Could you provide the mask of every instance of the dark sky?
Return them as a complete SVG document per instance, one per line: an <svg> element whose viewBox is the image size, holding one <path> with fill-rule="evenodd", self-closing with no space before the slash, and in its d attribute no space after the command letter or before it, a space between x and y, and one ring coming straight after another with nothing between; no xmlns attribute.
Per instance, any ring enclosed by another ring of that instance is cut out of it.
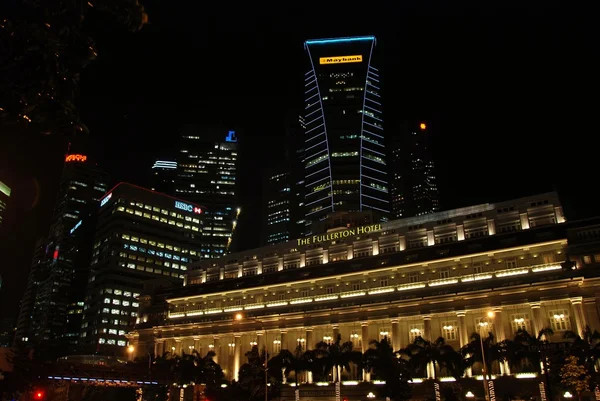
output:
<svg viewBox="0 0 600 401"><path fill-rule="evenodd" d="M145 184L153 158L167 154L184 124L221 124L241 130L241 169L243 216L239 227L245 247L258 246L261 171L281 159L287 118L303 106L304 39L372 34L377 35L387 135L394 135L403 120L422 119L427 121L433 137L443 209L506 199L556 189L563 198L568 219L595 214L596 147L598 98L597 31L592 11L550 2L487 2L373 1L369 2L311 1L279 3L267 2L203 2L142 0L152 22L137 34L124 33L102 20L94 23L100 57L84 71L81 86L80 110L97 144L94 154L115 180ZM26 270L35 238L45 235L60 170L61 152L43 142L27 142L12 152L17 165L27 167L19 176L20 195L15 194L21 227L10 236L20 245L9 250L8 264L4 265L16 294L24 287Z"/></svg>

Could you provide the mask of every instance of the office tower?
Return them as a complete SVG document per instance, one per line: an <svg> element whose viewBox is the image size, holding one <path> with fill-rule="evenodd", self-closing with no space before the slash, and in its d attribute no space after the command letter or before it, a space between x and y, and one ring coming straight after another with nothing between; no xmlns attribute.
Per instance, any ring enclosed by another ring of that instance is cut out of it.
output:
<svg viewBox="0 0 600 401"><path fill-rule="evenodd" d="M175 196L193 203L203 205L206 210L203 216L203 236L206 241L201 251L203 257L219 257L229 252L240 209L237 196L238 139L235 131L204 127L192 126L186 126L183 131L180 139L177 176L175 180Z"/></svg>
<svg viewBox="0 0 600 401"><path fill-rule="evenodd" d="M49 259L49 248L47 245L47 239L43 238L36 241L28 277L27 285L21 301L17 323L17 328L15 340L16 343L28 343L32 334L32 322L36 296L39 283L44 267Z"/></svg>
<svg viewBox="0 0 600 401"><path fill-rule="evenodd" d="M83 252L84 245L78 242L73 232L106 191L109 177L83 154L70 154L66 156L60 183L59 191L46 244L43 254L38 250L31 273L25 296L30 298L33 294L29 290L35 290L35 299L33 303L23 301L20 313L19 321L22 325L30 316L29 327L27 334L22 326L18 328L19 337L21 341L25 338L36 344L44 344L48 347L62 347L66 332L68 308L74 288L73 284L78 270L82 269L87 270L87 266L78 266L75 262L75 252L71 251L77 243Z"/></svg>
<svg viewBox="0 0 600 401"><path fill-rule="evenodd" d="M309 70L305 75L305 184L306 188L305 203L306 225L324 218L330 213L340 211L348 212L371 211L376 215L375 221L385 221L390 211L385 147L379 73L374 63L376 40L373 36L311 40L306 41L304 46L308 56Z"/></svg>
<svg viewBox="0 0 600 401"><path fill-rule="evenodd" d="M100 201L87 289L84 306L80 348L82 352L98 352L108 355L123 355L127 341L126 334L137 318L138 298L146 281L158 278L181 285L183 276L189 265L200 258L200 250L207 238L203 236L204 227L201 220L204 215L204 207L130 184L120 183L107 193Z"/></svg>
<svg viewBox="0 0 600 401"><path fill-rule="evenodd" d="M170 195L174 195L174 185L177 174L177 161L161 160L156 160L152 167L150 188L155 191Z"/></svg>
<svg viewBox="0 0 600 401"><path fill-rule="evenodd" d="M279 162L277 167L268 169L264 175L263 188L263 217L263 227L262 243L266 245L289 241L302 236L305 228L303 207L304 197L303 140L304 129L303 118L294 113L286 130L286 139L283 151L284 160Z"/></svg>
<svg viewBox="0 0 600 401"><path fill-rule="evenodd" d="M0 225L2 225L3 219L3 217L6 212L7 207L8 205L8 201L11 195L11 188L5 184L1 181L0 182Z"/></svg>
<svg viewBox="0 0 600 401"><path fill-rule="evenodd" d="M274 244L288 241L295 238L294 234L295 222L292 218L292 211L295 201L293 188L295 183L293 179L292 172L285 168L275 168L266 174L263 185L263 194L264 206L263 215L266 216L263 226L264 233L262 241L265 244Z"/></svg>
<svg viewBox="0 0 600 401"><path fill-rule="evenodd" d="M391 174L392 178L392 211L395 218L419 216L440 211L439 200L439 194L436 181L434 161L432 156L429 132L429 128L426 122L409 122L404 125L401 134L393 137L392 150Z"/></svg>

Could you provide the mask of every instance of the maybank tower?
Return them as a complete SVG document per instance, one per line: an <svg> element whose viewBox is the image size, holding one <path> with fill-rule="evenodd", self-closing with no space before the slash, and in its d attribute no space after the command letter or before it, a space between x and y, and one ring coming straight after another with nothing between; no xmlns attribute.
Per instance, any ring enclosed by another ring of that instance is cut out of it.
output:
<svg viewBox="0 0 600 401"><path fill-rule="evenodd" d="M307 40L304 45L309 61L305 79L305 101L304 105L305 127L305 153L304 162L306 191L304 200L307 234L316 233L315 224L341 212L364 212L369 215L370 224L385 221L390 210L389 197L389 181L387 172L382 111L381 88L379 72L374 63L376 40L375 36L362 36L328 39Z"/></svg>

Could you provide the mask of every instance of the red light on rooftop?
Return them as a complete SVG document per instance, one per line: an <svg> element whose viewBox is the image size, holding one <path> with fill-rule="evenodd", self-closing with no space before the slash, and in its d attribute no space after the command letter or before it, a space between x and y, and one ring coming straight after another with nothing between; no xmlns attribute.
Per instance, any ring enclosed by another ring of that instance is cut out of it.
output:
<svg viewBox="0 0 600 401"><path fill-rule="evenodd" d="M84 162L87 160L87 156L86 155L76 154L72 154L66 156L65 162Z"/></svg>
<svg viewBox="0 0 600 401"><path fill-rule="evenodd" d="M43 400L45 395L43 391L36 391L34 394L34 398L37 400Z"/></svg>
<svg viewBox="0 0 600 401"><path fill-rule="evenodd" d="M425 123L420 123L420 128L421 130L425 130L427 127Z"/></svg>

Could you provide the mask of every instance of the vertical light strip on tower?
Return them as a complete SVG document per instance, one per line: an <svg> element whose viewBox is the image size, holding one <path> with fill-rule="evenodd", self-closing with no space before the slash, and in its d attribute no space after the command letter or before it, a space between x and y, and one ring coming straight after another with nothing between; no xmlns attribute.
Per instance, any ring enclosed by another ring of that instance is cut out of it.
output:
<svg viewBox="0 0 600 401"><path fill-rule="evenodd" d="M306 146L305 150L307 153L305 157L305 167L309 163L316 160L315 156L325 151L325 155L320 155L323 159L315 162L314 166L318 167L322 161L326 161L327 167L312 173L313 176L319 172L327 168L329 172L329 186L322 189L329 189L329 191L333 191L329 144L327 134L326 123L324 114L320 89L318 83L318 79L311 56L309 46L306 44L306 49L309 55L312 69L312 74L308 76L314 77L314 80L308 83L314 82L316 89L316 93L306 98L304 102L308 102L312 97L317 96L319 108L320 116L315 118L310 115L316 112L316 110L308 114L308 112L312 105L305 106L305 124L306 128L305 135L322 126L324 132L313 134L305 139ZM307 175L307 181L306 186L311 186L327 177L319 178L315 180L308 180L309 175ZM324 135L324 141L309 145L310 142L322 134ZM327 196L313 201L306 202L304 206L308 206L326 199ZM309 125L314 122L318 122L319 118L323 123L312 128L309 128ZM331 202L331 211L334 211L333 194L329 195ZM324 142L325 144L325 149L318 151L317 146ZM317 193L321 190L314 192L307 191L307 197L313 193ZM308 90L304 94L309 95L312 90ZM310 152L311 149L315 149L315 153Z"/></svg>

